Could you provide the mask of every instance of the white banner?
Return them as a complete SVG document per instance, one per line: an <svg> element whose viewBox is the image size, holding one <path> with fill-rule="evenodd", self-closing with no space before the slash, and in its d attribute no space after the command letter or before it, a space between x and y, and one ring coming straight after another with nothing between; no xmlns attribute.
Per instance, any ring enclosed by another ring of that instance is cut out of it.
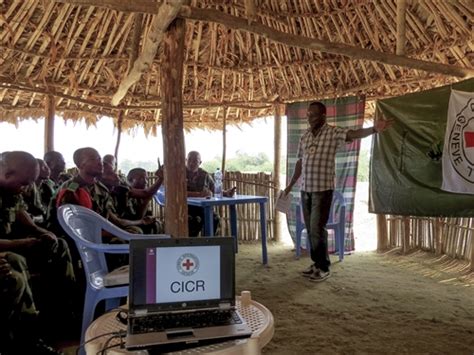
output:
<svg viewBox="0 0 474 355"><path fill-rule="evenodd" d="M447 123L442 160L443 175L442 190L457 193L474 194L474 92L465 92L452 90L450 97L448 110Z"/></svg>

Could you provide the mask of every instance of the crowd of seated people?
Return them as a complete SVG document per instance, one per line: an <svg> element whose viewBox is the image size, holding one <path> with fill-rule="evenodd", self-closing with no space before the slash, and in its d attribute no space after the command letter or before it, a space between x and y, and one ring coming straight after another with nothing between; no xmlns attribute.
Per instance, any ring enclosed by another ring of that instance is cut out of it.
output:
<svg viewBox="0 0 474 355"><path fill-rule="evenodd" d="M130 232L142 234L163 233L163 229L156 217L148 215L148 205L153 195L163 182L163 172L158 170L156 182L151 187L146 186L146 176L140 176L143 170L139 169L129 174L131 183L116 171L115 157L106 156L103 162L96 149L86 147L75 150L73 158L78 173L74 176L66 174L64 157L58 152L49 152L40 160L28 153L20 151L2 152L0 156L0 354L59 354L45 341L54 342L65 333L69 324L78 337L82 314L84 283L79 282L84 276L77 250L71 238L67 237L57 222L56 213L59 206L68 203L77 204L90 208L116 225ZM111 269L128 261L124 260L109 260Z"/></svg>
<svg viewBox="0 0 474 355"><path fill-rule="evenodd" d="M65 173L65 160L61 153L54 151L47 152L42 159L37 159L30 154L22 151L13 151L0 153L0 300L0 354L58 354L43 339L52 342L65 331L65 324L72 324L71 319L77 319L77 326L73 331L79 332L79 326L81 320L85 282L79 254L74 243L62 230L57 220L57 207L66 204L77 204L93 210L115 225L129 232L139 234L158 234L164 232L162 223L150 213L149 203L163 182L163 168L157 169L155 182L149 186L146 170L139 168L131 169L126 177L118 172L114 155L106 155L102 158L95 148L85 147L76 150L72 156L77 171L73 175ZM201 163L200 153L194 151L189 153L186 164L188 196L211 196L213 189L212 176L199 167ZM189 226L190 236L198 236L202 231L203 211L199 208L189 207ZM129 262L126 258L115 255L107 261L111 270ZM104 233L104 241L111 243L124 242ZM214 226L218 227L218 218L216 214ZM230 190L223 193L230 196L234 192Z"/></svg>

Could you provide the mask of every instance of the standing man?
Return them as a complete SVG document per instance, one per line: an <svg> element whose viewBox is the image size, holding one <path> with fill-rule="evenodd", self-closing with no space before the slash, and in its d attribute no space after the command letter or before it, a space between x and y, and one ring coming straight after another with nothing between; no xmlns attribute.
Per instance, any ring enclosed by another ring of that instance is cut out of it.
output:
<svg viewBox="0 0 474 355"><path fill-rule="evenodd" d="M325 280L330 276L330 262L327 243L328 235L326 228L333 196L335 173L335 157L337 149L346 143L356 139L360 139L383 131L391 125L392 121L382 120L376 120L373 127L354 130L331 126L326 123L326 106L320 102L314 102L309 105L307 112L309 127L300 139L297 154L297 160L294 172L289 184L284 191L287 195L302 174L303 176L301 187L301 201L305 224L307 229L311 247L310 255L313 262L307 269L302 272L303 276L308 277L311 281L318 282Z"/></svg>

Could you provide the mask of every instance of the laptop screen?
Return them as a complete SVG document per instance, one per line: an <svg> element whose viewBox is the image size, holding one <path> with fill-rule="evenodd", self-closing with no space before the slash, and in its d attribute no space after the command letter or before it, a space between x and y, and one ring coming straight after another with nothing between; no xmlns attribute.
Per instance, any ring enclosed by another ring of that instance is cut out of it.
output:
<svg viewBox="0 0 474 355"><path fill-rule="evenodd" d="M130 312L136 313L142 311L154 312L216 307L223 303L235 304L235 284L234 279L235 267L234 240L230 237L215 237L213 238L187 238L145 239L131 240L130 245L130 279L129 302Z"/></svg>

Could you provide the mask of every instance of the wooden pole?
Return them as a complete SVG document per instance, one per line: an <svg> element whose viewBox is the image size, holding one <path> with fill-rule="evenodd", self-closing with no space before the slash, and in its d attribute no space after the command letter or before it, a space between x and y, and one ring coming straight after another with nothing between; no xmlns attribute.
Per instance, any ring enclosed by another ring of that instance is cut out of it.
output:
<svg viewBox="0 0 474 355"><path fill-rule="evenodd" d="M388 245L387 227L387 223L386 216L383 214L378 214L376 215L377 219L377 251L381 252L387 249Z"/></svg>
<svg viewBox="0 0 474 355"><path fill-rule="evenodd" d="M160 43L169 25L175 18L184 0L174 0L171 2L166 2L162 3L158 10L158 12L154 14L150 25L150 29L147 36L144 40L143 50L141 55L136 59L131 70L122 81L112 99L112 105L117 106L127 93L131 86L140 80L142 74L147 71L157 52Z"/></svg>
<svg viewBox="0 0 474 355"><path fill-rule="evenodd" d="M162 132L165 170L164 168L164 179L166 195L165 208L165 233L175 237L188 237L187 192L185 162L185 153L182 99L185 28L185 19L175 19L163 37L163 58L161 68L161 84L163 101L162 120Z"/></svg>
<svg viewBox="0 0 474 355"><path fill-rule="evenodd" d="M124 112L120 110L117 122L117 128L118 132L116 144L114 154L116 161L117 163L118 161L118 154L121 138L122 131L122 127L124 116Z"/></svg>
<svg viewBox="0 0 474 355"><path fill-rule="evenodd" d="M53 95L48 95L45 99L45 104L46 112L45 117L44 140L44 152L54 151L54 132L55 110L55 99Z"/></svg>
<svg viewBox="0 0 474 355"><path fill-rule="evenodd" d="M276 193L280 192L280 167L281 163L280 159L281 153L281 116L280 112L281 106L279 102L275 102L274 107L274 169L273 173L274 185ZM274 237L276 242L279 242L281 239L280 216L280 212L276 211L274 218L274 230L275 232Z"/></svg>
<svg viewBox="0 0 474 355"><path fill-rule="evenodd" d="M140 49L140 40L142 32L143 13L137 13L135 14L134 15L134 24L132 36L132 41L130 51L130 56L129 63L127 71L127 73L129 73L133 67L134 64L139 55Z"/></svg>
<svg viewBox="0 0 474 355"><path fill-rule="evenodd" d="M402 250L403 254L409 253L408 252L410 248L410 219L411 218L403 216L405 217L402 217L403 229L403 234L402 232L403 237L402 242Z"/></svg>
<svg viewBox="0 0 474 355"><path fill-rule="evenodd" d="M221 170L222 174L224 174L226 161L226 125L227 111L228 111L227 107L224 107L223 114L223 143L222 150L223 148L222 155Z"/></svg>
<svg viewBox="0 0 474 355"><path fill-rule="evenodd" d="M406 33L406 0L397 0L397 29L396 50L396 54L400 56L405 55Z"/></svg>

